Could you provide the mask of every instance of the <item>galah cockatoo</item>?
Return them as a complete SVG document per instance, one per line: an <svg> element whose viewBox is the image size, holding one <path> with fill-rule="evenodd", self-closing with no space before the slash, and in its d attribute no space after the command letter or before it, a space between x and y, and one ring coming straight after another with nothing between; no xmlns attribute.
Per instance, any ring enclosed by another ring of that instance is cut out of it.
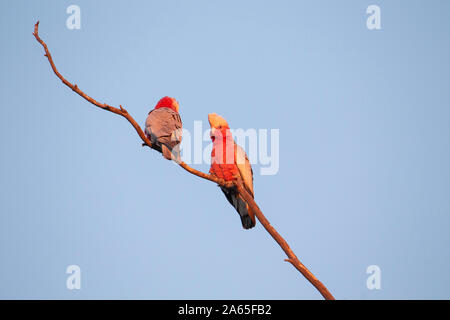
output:
<svg viewBox="0 0 450 320"><path fill-rule="evenodd" d="M182 139L182 122L179 113L179 103L173 98L166 96L159 100L155 108L148 113L145 125L145 133L151 142L152 144L152 148L162 153L165 158L169 160L174 160L178 162L182 159L180 159L179 145Z"/></svg>
<svg viewBox="0 0 450 320"><path fill-rule="evenodd" d="M254 198L253 185L253 172L248 158L244 150L234 142L229 126L225 119L214 113L208 115L208 119L211 127L210 135L213 142L213 146L211 154L211 164L210 173L213 175L226 181L230 181L237 179L241 181L244 187L249 194ZM255 226L255 217L249 206L241 195L240 196L235 187L231 188L227 188L220 186L227 199L240 215L242 225L244 229L249 229Z"/></svg>

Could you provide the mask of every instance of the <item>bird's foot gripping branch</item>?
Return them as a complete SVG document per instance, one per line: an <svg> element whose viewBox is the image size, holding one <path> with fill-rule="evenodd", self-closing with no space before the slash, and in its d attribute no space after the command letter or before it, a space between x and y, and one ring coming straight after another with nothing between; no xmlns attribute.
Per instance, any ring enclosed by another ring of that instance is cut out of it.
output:
<svg viewBox="0 0 450 320"><path fill-rule="evenodd" d="M236 173L232 173L232 180L221 176L215 168L211 168L212 174L207 174L192 168L182 161L176 162L186 171L201 178L217 183L223 190L236 190L232 197L242 199L248 206L247 215L254 218L250 221L242 221L250 224L246 226L252 227L255 221L254 217L256 217L267 231L280 246L289 258L284 261L290 262L322 295L326 299L333 300L334 298L328 290L299 260L287 243L275 229L270 224L256 203L253 197L253 187L252 182L250 187L250 170L241 175L241 179L236 179ZM145 133L131 115L121 105L117 108L105 103L101 103L84 93L76 84L72 84L61 75L54 64L52 57L45 42L40 38L38 33L39 21L35 24L33 36L43 47L47 58L54 73L65 85L92 104L100 108L124 117L133 127L143 142L142 145L155 149L159 148L151 142L151 135ZM211 124L211 120L216 116L209 116L211 127L220 125L222 120L216 117ZM169 103L171 108L178 113L178 103L168 100L163 103ZM242 213L237 209L240 215Z"/></svg>

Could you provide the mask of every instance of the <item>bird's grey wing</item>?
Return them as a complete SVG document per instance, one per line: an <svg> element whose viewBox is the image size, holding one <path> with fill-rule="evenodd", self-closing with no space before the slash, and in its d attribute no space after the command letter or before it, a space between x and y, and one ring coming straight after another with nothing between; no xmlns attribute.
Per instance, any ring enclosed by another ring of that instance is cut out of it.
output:
<svg viewBox="0 0 450 320"><path fill-rule="evenodd" d="M253 183L253 173L251 165L247 155L243 149L239 145L235 144L235 161L244 184L244 186L251 195L253 198L254 196Z"/></svg>
<svg viewBox="0 0 450 320"><path fill-rule="evenodd" d="M159 108L161 109L156 109L150 112L147 118L146 123L146 133L156 140L159 145L163 144L167 146L171 149L177 144L181 141L181 130L182 126L181 119L178 113L168 108Z"/></svg>
<svg viewBox="0 0 450 320"><path fill-rule="evenodd" d="M174 120L173 124L176 129L172 132L171 141L173 141L175 145L180 143L182 139L182 123L181 118L179 114L175 112L174 111L172 115Z"/></svg>
<svg viewBox="0 0 450 320"><path fill-rule="evenodd" d="M160 152L162 151L160 142L158 140L158 133L159 133L157 128L159 127L157 124L158 114L157 109L155 109L150 111L146 119L145 126L145 133L150 140L152 144L152 148Z"/></svg>

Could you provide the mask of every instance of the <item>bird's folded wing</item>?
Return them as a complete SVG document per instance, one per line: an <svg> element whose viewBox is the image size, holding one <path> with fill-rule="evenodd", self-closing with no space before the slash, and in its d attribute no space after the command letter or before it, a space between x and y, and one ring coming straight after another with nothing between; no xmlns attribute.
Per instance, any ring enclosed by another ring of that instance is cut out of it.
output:
<svg viewBox="0 0 450 320"><path fill-rule="evenodd" d="M244 186L251 195L253 198L254 196L253 183L253 173L252 168L247 155L245 152L239 145L235 144L235 159L239 172L244 184Z"/></svg>
<svg viewBox="0 0 450 320"><path fill-rule="evenodd" d="M162 108L160 109L156 109L150 112L147 118L146 123L146 132L150 133L157 138L160 142L172 147L180 142L181 142L181 133L182 123L179 114L172 110L168 108Z"/></svg>

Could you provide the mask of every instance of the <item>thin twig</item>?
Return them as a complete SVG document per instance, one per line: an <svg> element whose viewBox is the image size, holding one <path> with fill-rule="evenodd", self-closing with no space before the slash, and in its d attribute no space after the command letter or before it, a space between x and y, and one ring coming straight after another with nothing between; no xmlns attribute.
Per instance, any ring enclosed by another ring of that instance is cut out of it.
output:
<svg viewBox="0 0 450 320"><path fill-rule="evenodd" d="M199 177L216 183L221 186L228 187L235 185L238 191L244 198L263 226L284 251L288 257L285 261L290 262L296 269L302 273L309 282L315 286L325 299L330 300L334 300L333 296L327 289L298 259L287 243L275 229L270 224L257 205L252 196L251 197L239 181L227 182L212 175L201 172L189 166L185 162L180 162L179 165L188 172ZM117 108L111 106L105 103L100 103L80 90L76 84L72 84L59 73L54 63L51 55L45 42L39 36L38 32L39 20L35 25L33 34L36 39L43 47L47 58L55 74L63 83L89 102L98 107L119 115L127 119L134 128L143 142L141 145L151 147L151 142L135 120L121 105Z"/></svg>
<svg viewBox="0 0 450 320"><path fill-rule="evenodd" d="M56 75L64 84L70 88L79 95L91 103L98 107L122 116L126 118L131 124L135 129L140 137L146 145L151 146L151 141L147 137L138 124L133 118L132 116L128 114L127 110L121 106L118 108L113 107L105 103L101 103L97 101L80 90L76 84L72 84L61 75L58 71L54 63L51 55L46 44L39 36L38 32L39 20L35 25L33 34L36 39L43 47L45 51L45 55L47 58L53 70Z"/></svg>

